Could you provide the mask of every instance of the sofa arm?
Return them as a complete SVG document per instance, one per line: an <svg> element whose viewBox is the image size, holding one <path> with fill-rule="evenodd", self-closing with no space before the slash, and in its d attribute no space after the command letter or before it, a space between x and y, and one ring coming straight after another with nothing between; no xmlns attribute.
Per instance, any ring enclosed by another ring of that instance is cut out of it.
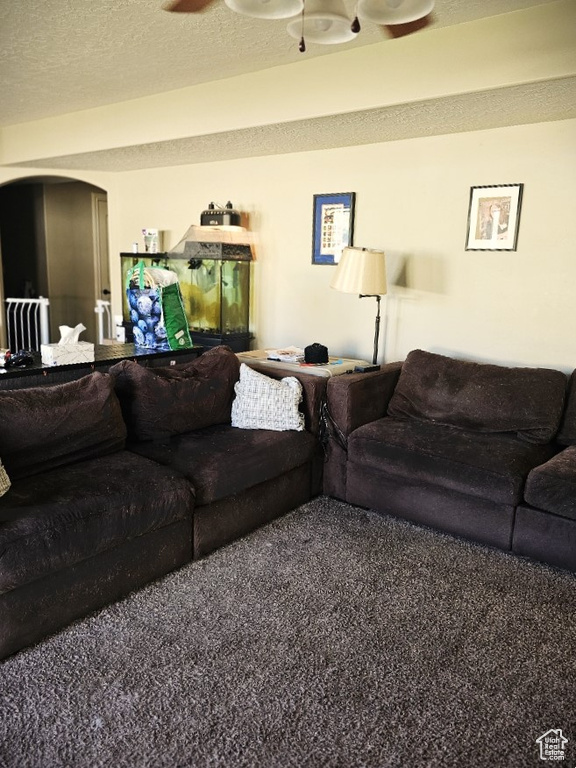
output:
<svg viewBox="0 0 576 768"><path fill-rule="evenodd" d="M347 438L356 428L384 416L398 380L403 363L392 363L384 366L377 372L370 373L346 374L331 378L328 382L324 418L326 435L325 440L325 460L323 480L323 491L327 495L346 500L347 462Z"/></svg>
<svg viewBox="0 0 576 768"><path fill-rule="evenodd" d="M330 422L344 440L358 427L383 417L386 413L388 404L391 398L400 374L402 362L385 364L380 370L372 373L347 374L331 378L328 382L327 389L327 414Z"/></svg>

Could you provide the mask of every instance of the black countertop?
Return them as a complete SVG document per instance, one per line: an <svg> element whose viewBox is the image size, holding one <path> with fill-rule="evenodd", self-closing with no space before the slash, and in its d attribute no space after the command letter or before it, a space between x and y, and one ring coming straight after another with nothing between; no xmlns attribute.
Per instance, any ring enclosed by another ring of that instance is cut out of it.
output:
<svg viewBox="0 0 576 768"><path fill-rule="evenodd" d="M81 369L92 369L109 366L123 359L131 359L141 361L163 359L161 358L173 359L186 354L199 355L204 351L204 347L195 345L194 347L175 350L160 350L143 348L127 343L128 344L94 345L94 361L56 366L42 365L40 353L34 353L34 364L25 366L8 366L4 368L0 367L0 375L1 379L20 377L58 371Z"/></svg>

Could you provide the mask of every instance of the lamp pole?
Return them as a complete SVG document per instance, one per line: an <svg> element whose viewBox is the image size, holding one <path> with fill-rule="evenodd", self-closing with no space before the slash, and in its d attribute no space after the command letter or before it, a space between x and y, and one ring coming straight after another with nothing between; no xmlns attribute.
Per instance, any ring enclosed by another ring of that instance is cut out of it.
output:
<svg viewBox="0 0 576 768"><path fill-rule="evenodd" d="M372 297L376 298L377 302L377 312L375 322L374 344L373 351L373 357L372 364L376 366L377 362L379 341L379 339L381 316L380 307L381 309L381 296L376 294L360 294L359 298Z"/></svg>

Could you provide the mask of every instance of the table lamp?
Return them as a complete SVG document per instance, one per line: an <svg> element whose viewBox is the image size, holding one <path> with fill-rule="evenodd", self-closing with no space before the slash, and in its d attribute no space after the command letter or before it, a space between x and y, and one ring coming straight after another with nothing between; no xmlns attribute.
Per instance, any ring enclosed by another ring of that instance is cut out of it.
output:
<svg viewBox="0 0 576 768"><path fill-rule="evenodd" d="M345 247L330 287L348 293L357 293L360 298L375 297L377 301L377 311L375 323L374 346L372 364L377 364L380 326L380 308L381 296L387 293L385 254L382 250L353 247Z"/></svg>

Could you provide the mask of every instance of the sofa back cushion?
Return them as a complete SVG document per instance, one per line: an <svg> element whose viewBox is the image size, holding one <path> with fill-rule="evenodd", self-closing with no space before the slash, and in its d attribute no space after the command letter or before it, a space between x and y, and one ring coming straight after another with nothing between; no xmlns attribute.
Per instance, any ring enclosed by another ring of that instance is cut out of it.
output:
<svg viewBox="0 0 576 768"><path fill-rule="evenodd" d="M237 356L227 346L219 346L207 351L191 362L167 367L146 368L133 361L124 360L110 368L131 440L144 440L161 439L217 424L230 423L234 386L239 377L239 362Z"/></svg>
<svg viewBox="0 0 576 768"><path fill-rule="evenodd" d="M567 377L562 372L550 369L509 367L458 360L420 350L410 352L403 366L398 383L388 408L388 415L398 418L413 418L479 432L515 433L521 438L530 442L543 444L552 440L558 430L563 409Z"/></svg>
<svg viewBox="0 0 576 768"><path fill-rule="evenodd" d="M99 372L95 372L77 380L53 386L39 387L0 391L0 454L10 478L14 480L77 461L100 456L124 448L126 429L118 400L115 394L110 376Z"/></svg>
<svg viewBox="0 0 576 768"><path fill-rule="evenodd" d="M576 445L576 369L570 376L567 393L565 410L557 438L558 442L565 446Z"/></svg>

